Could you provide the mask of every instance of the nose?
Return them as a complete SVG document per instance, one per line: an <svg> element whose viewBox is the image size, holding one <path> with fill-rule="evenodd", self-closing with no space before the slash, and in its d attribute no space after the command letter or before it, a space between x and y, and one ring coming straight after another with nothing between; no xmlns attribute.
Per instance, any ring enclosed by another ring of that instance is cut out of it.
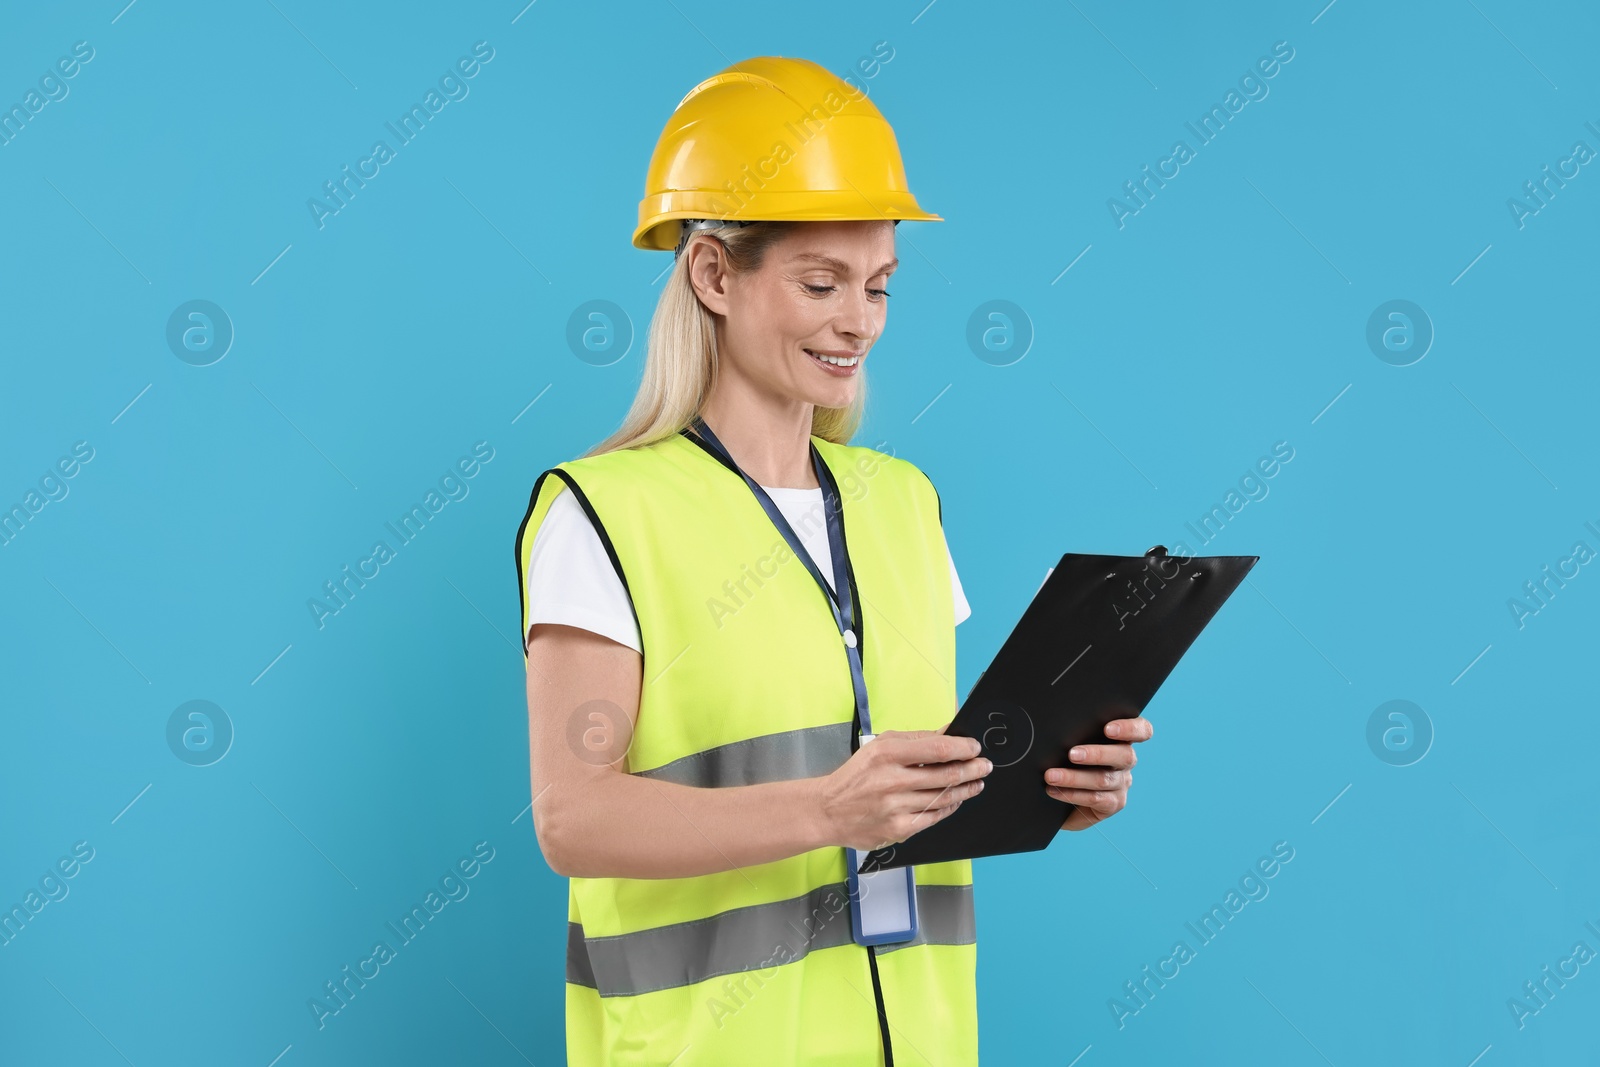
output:
<svg viewBox="0 0 1600 1067"><path fill-rule="evenodd" d="M857 338L862 347L869 345L879 331L884 309L882 303L872 301L864 290L855 289L840 305L837 327L841 333Z"/></svg>

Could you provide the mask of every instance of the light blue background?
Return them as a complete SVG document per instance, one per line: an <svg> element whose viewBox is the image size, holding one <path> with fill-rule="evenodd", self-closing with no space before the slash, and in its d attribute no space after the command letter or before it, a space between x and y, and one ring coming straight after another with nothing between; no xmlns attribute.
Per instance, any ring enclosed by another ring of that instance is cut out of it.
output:
<svg viewBox="0 0 1600 1067"><path fill-rule="evenodd" d="M1578 3L1248 4L1204 12L1175 5L903 3L756 7L698 0L633 5L182 3L13 7L0 21L0 101L10 106L81 39L95 56L0 154L4 227L0 501L9 509L78 440L95 456L0 554L5 624L0 904L15 903L80 839L96 856L0 954L0 1060L84 1064L561 1063L565 883L544 866L533 837L512 541L536 475L610 433L633 396L664 255L629 246L649 152L674 103L701 78L754 54L804 55L843 75L884 40L894 56L865 84L898 133L914 192L944 223L902 225L889 331L875 350L865 443L887 442L933 477L974 616L957 631L964 694L1061 551L1132 553L1174 542L1280 440L1295 456L1204 550L1263 559L1161 691L1127 812L1039 853L977 863L981 1037L986 1063L1567 1064L1595 1054L1600 964L1589 964L1519 1029L1506 1003L1583 941L1600 951L1594 664L1599 577L1586 566L1519 630L1506 602L1580 540L1599 550L1594 257L1600 178L1588 165L1520 229L1506 202L1600 124L1595 9ZM321 230L305 204L480 39L495 51L470 86ZM306 1004L481 840L495 856L420 937L319 1031ZM321 630L305 605L480 440L495 451L469 487ZM1280 840L1295 859L1121 1029L1108 1004ZM1106 204L1281 40L1295 57L1120 230ZM164 734L174 708L197 698L222 706L237 732L226 758L201 769L175 759ZM225 359L196 368L167 348L168 316L194 298L220 304L237 332ZM1368 316L1392 298L1420 304L1437 334L1421 362L1393 367L1366 345ZM1419 704L1436 734L1421 762L1392 767L1367 746L1368 716L1391 698ZM624 358L599 368L567 347L572 310L599 298L624 308L636 339ZM968 318L990 299L1020 306L1033 340L1021 361L997 367L967 347Z"/></svg>

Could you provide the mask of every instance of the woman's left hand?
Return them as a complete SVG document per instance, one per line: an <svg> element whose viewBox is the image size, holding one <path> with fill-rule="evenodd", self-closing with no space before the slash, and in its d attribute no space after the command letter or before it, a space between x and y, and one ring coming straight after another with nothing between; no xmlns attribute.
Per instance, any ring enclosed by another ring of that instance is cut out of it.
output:
<svg viewBox="0 0 1600 1067"><path fill-rule="evenodd" d="M1110 721L1105 728L1106 738L1127 743L1079 745L1069 751L1069 760L1078 766L1050 769L1045 772L1046 790L1052 798L1075 805L1060 829L1071 831L1083 830L1113 815L1125 807L1132 780L1131 770L1138 760L1133 745L1151 738L1154 726L1147 720L1140 717Z"/></svg>

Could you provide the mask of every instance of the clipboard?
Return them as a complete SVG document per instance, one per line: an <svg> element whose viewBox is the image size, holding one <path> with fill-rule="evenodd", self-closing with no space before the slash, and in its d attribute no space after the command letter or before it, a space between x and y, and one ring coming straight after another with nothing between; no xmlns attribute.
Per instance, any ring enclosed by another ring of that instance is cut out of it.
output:
<svg viewBox="0 0 1600 1067"><path fill-rule="evenodd" d="M1071 766L1066 753L1076 743L1107 743L1103 727L1111 720L1138 716L1197 637L1259 559L1255 556L1177 557L1158 545L1139 557L1066 553L1051 571L987 669L980 676L945 733L977 738L994 766L982 790L941 821L899 843L868 853L862 872L1044 849L1052 842L1072 807L1048 795L1042 773L1050 767Z"/></svg>

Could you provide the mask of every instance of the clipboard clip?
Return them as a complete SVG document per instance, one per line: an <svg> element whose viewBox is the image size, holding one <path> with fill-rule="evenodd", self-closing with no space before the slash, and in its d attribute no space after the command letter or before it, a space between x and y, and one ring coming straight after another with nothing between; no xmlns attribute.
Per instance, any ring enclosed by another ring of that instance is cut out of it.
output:
<svg viewBox="0 0 1600 1067"><path fill-rule="evenodd" d="M1144 558L1156 561L1157 572L1164 578L1173 579L1177 578L1181 572L1181 562L1190 557L1173 557L1169 555L1165 547L1159 544L1147 549ZM1189 575L1191 581L1201 578L1204 572L1200 570L1196 570ZM1162 566L1171 564L1172 568L1170 575Z"/></svg>
<svg viewBox="0 0 1600 1067"><path fill-rule="evenodd" d="M1175 558L1169 556L1164 546L1158 544L1148 549L1145 554L1146 558L1151 558L1159 560L1170 560ZM1191 580L1198 580L1204 576L1204 571L1200 570L1195 570L1189 576Z"/></svg>

